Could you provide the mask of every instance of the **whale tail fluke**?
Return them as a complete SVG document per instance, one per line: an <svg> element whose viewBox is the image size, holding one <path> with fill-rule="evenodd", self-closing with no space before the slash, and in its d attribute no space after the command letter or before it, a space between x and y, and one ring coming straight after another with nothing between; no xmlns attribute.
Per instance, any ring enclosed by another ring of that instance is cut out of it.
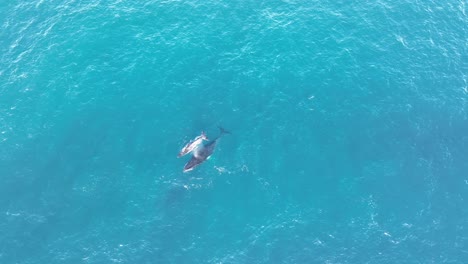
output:
<svg viewBox="0 0 468 264"><path fill-rule="evenodd" d="M220 126L217 127L220 129L220 136L224 134L233 134L231 132L227 130Z"/></svg>

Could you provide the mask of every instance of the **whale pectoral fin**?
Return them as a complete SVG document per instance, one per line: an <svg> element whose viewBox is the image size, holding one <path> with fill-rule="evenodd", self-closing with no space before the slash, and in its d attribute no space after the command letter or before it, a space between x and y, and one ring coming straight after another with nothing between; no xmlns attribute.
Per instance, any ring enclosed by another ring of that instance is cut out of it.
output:
<svg viewBox="0 0 468 264"><path fill-rule="evenodd" d="M206 133L207 132L203 131L201 133L201 138L206 141L208 141L209 140L207 136L206 137Z"/></svg>

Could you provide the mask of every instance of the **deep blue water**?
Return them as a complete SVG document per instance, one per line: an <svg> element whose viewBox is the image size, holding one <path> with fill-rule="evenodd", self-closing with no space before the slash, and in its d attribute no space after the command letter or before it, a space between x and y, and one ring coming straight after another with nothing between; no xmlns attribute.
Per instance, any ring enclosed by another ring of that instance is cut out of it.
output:
<svg viewBox="0 0 468 264"><path fill-rule="evenodd" d="M466 0L432 1L383 0L373 1L263 0L113 1L15 1L0 1L0 263L451 263L468 263L468 4ZM175 158L182 146L204 130L213 138L220 124L233 133L222 137L212 157L189 174L181 171L189 157Z"/></svg>

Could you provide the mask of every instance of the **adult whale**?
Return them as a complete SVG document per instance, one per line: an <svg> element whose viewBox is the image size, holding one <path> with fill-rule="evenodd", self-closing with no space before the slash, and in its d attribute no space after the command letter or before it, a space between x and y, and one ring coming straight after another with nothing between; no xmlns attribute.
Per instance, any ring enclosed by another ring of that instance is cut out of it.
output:
<svg viewBox="0 0 468 264"><path fill-rule="evenodd" d="M226 130L221 127L219 127L220 131L220 134L216 138L205 145L203 145L203 144L196 149L195 150L191 159L186 163L184 167L183 172L187 172L192 170L197 166L206 161L209 157L214 151L217 141L222 135L227 134L231 134L230 132Z"/></svg>

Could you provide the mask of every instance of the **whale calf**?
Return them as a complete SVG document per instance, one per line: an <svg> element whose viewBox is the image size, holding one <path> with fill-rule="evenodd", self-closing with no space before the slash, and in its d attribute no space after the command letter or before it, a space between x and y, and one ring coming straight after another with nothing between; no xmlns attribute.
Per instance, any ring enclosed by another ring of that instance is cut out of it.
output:
<svg viewBox="0 0 468 264"><path fill-rule="evenodd" d="M208 140L208 138L206 136L205 132L202 131L200 136L198 136L194 139L190 141L184 146L180 152L179 151L178 157L181 157L191 152L195 149L201 144L203 140Z"/></svg>
<svg viewBox="0 0 468 264"><path fill-rule="evenodd" d="M191 159L186 163L184 167L183 172L187 172L192 170L197 166L206 161L209 157L214 151L217 141L222 135L227 134L232 134L228 131L227 131L221 127L219 127L220 131L220 134L216 138L205 145L201 144L199 148L195 149L195 150Z"/></svg>

